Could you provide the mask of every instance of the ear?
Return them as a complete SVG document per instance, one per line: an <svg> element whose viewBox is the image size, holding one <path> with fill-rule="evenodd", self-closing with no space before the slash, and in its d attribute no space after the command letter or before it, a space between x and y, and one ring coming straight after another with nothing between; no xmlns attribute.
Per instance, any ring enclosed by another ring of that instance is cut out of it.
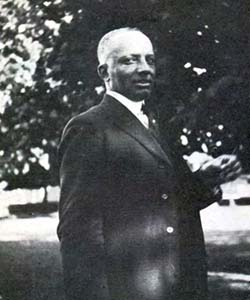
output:
<svg viewBox="0 0 250 300"><path fill-rule="evenodd" d="M98 66L97 71L99 76L102 80L106 82L109 81L109 77L108 66L107 64L102 64Z"/></svg>

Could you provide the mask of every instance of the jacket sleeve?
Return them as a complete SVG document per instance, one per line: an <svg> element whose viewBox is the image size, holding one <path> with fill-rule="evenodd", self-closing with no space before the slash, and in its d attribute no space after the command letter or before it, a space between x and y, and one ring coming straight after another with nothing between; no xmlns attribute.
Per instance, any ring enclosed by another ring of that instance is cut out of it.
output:
<svg viewBox="0 0 250 300"><path fill-rule="evenodd" d="M179 181L180 190L179 192L181 193L180 197L184 199L185 203L190 207L199 210L203 209L207 207L217 201L221 200L222 193L220 187L217 189L213 189L204 182L199 175L199 172L193 173L188 166L186 162L179 153L179 151L175 151L169 147L169 143L165 139L165 143L163 145L164 149L168 155L170 155L172 161Z"/></svg>
<svg viewBox="0 0 250 300"><path fill-rule="evenodd" d="M105 249L104 245L102 209L104 198L102 191L104 185L105 171L105 161L104 140L102 132L98 132L91 124L86 124L79 126L68 126L65 131L59 147L60 179L61 191L59 206L59 219L58 234L61 244L61 249L66 299L75 300L86 299L90 300L99 299L108 299L108 291L105 273Z"/></svg>
<svg viewBox="0 0 250 300"><path fill-rule="evenodd" d="M184 197L187 204L195 209L200 210L205 208L221 199L222 193L220 187L216 188L212 188L206 184L206 182L199 176L199 172L192 173L185 161L180 157L177 160L175 156L174 161L180 182L182 197Z"/></svg>
<svg viewBox="0 0 250 300"><path fill-rule="evenodd" d="M191 193L193 193L193 197L190 198L194 200L194 204L197 209L200 210L205 208L212 204L221 200L222 194L221 188L219 186L214 188L212 188L205 183L200 177L198 173L191 173L191 170L190 173L190 178L192 178L191 182L189 182L189 189L191 189Z"/></svg>

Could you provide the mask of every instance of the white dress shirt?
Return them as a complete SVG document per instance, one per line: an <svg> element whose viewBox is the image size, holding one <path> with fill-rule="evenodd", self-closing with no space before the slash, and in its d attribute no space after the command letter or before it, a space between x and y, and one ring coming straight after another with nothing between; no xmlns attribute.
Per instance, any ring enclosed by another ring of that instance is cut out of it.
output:
<svg viewBox="0 0 250 300"><path fill-rule="evenodd" d="M131 113L135 115L138 120L148 129L149 127L149 121L147 116L143 113L142 109L142 105L144 105L144 100L137 102L131 100L117 92L113 91L106 91L106 94L111 96L114 98L127 108Z"/></svg>

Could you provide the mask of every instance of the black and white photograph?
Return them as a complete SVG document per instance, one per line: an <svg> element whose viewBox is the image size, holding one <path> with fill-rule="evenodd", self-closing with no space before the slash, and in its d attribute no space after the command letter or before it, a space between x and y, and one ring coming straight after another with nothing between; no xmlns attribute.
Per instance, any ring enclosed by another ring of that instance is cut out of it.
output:
<svg viewBox="0 0 250 300"><path fill-rule="evenodd" d="M176 0L0 0L0 300L250 300L250 18L250 3L246 0Z"/></svg>

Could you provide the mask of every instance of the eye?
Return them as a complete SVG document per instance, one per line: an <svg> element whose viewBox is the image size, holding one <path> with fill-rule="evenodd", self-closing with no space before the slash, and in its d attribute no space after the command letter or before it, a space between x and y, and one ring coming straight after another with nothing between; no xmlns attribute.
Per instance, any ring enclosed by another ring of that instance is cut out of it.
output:
<svg viewBox="0 0 250 300"><path fill-rule="evenodd" d="M125 57L121 59L121 63L126 65L133 64L135 61L136 63L136 58L134 57Z"/></svg>
<svg viewBox="0 0 250 300"><path fill-rule="evenodd" d="M155 65L155 57L153 56L149 56L151 57L147 57L147 59L146 59L148 64L151 65Z"/></svg>

